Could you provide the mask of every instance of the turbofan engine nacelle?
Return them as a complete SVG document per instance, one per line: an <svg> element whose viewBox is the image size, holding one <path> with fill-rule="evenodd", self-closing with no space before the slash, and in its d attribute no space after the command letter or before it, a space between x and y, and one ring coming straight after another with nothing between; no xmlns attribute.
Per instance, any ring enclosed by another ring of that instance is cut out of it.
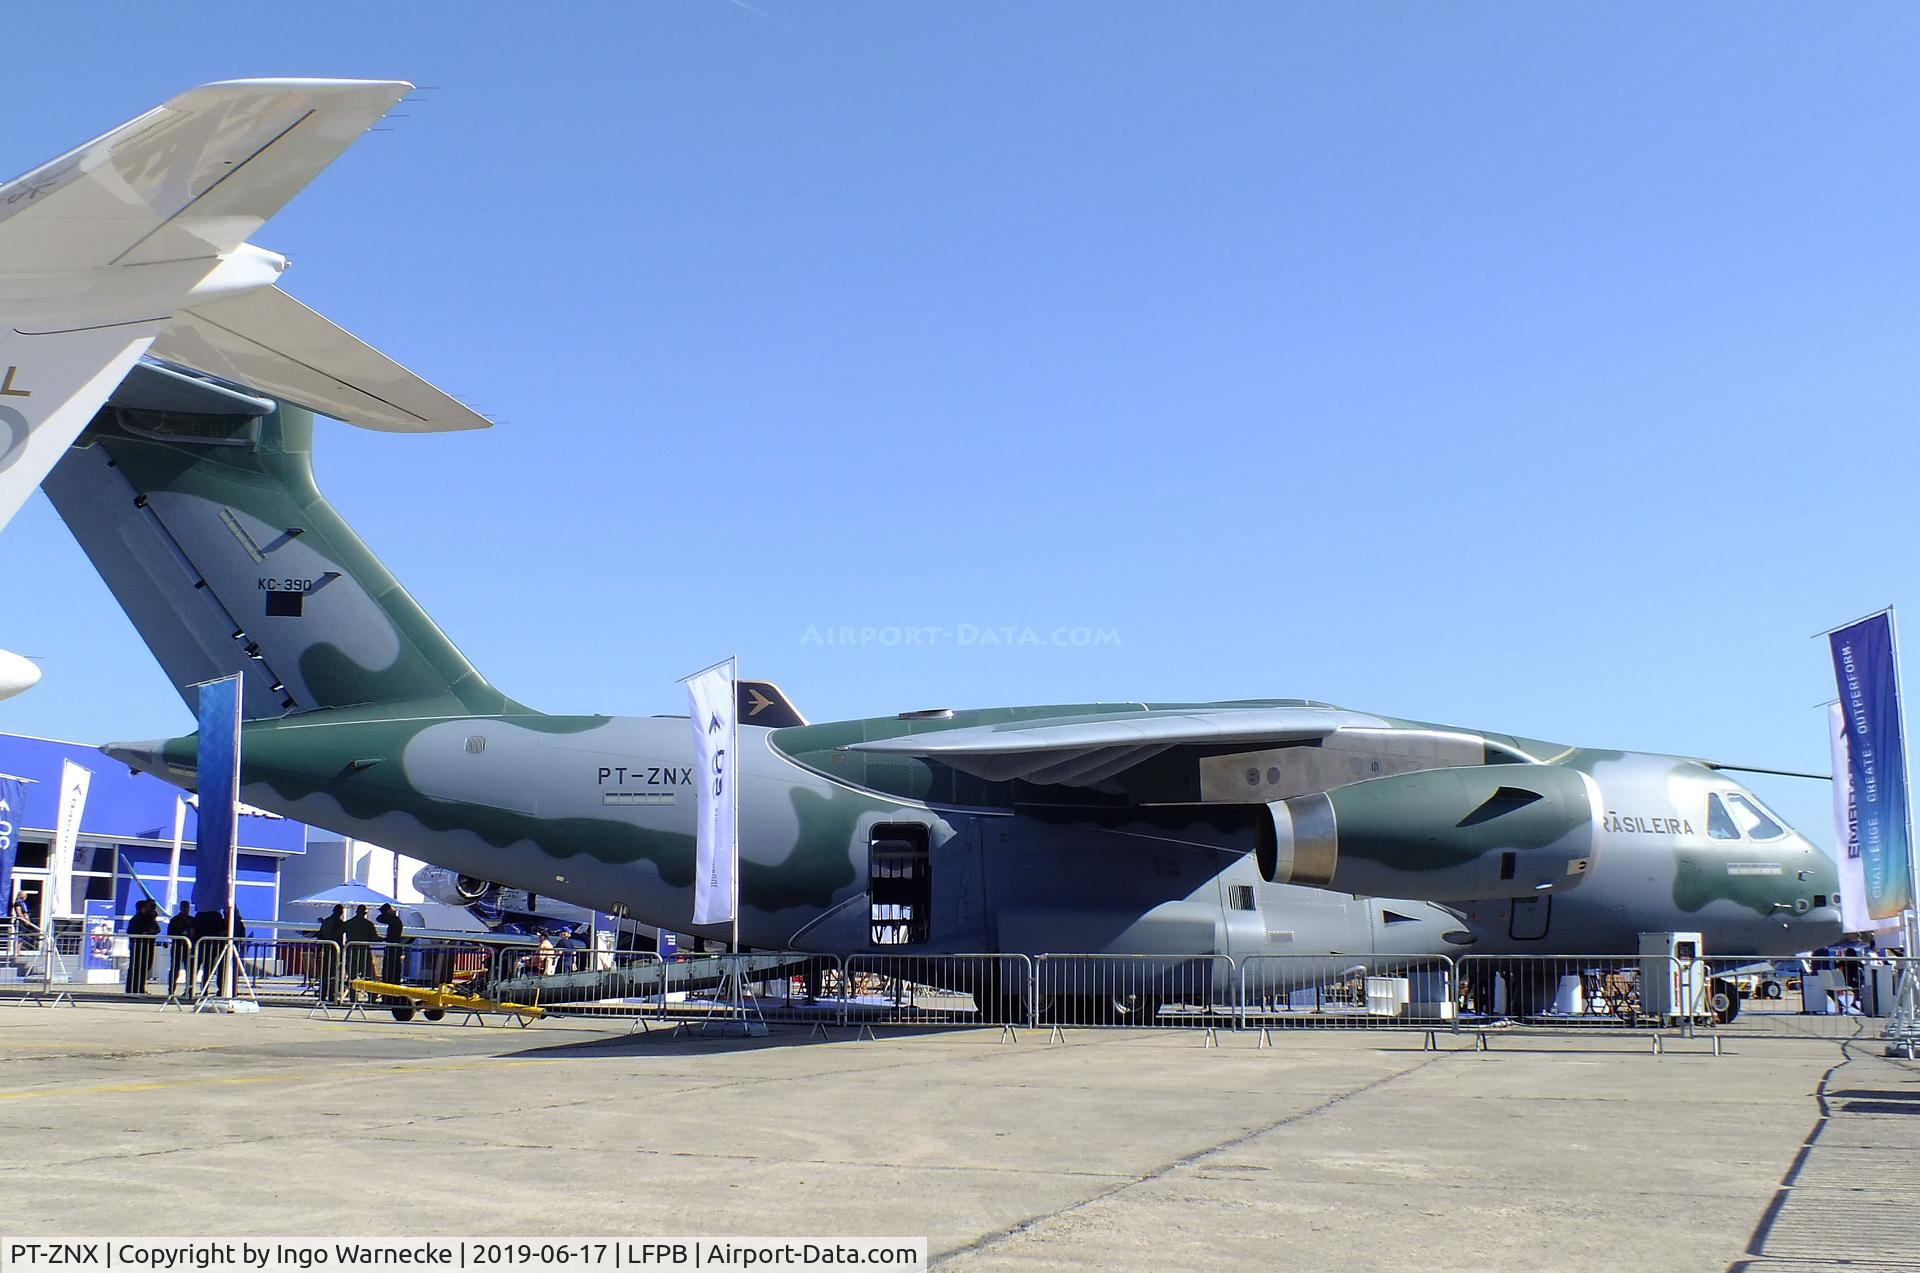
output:
<svg viewBox="0 0 1920 1273"><path fill-rule="evenodd" d="M455 877L454 884L455 893L464 902L476 902L484 900L492 893L498 890L500 886L493 882L462 874Z"/></svg>
<svg viewBox="0 0 1920 1273"><path fill-rule="evenodd" d="M1527 896L1578 884L1590 870L1603 810L1597 786L1587 774L1555 766L1508 764L1429 770L1385 777L1268 804L1256 822L1256 859L1264 879L1358 894L1440 902Z"/></svg>

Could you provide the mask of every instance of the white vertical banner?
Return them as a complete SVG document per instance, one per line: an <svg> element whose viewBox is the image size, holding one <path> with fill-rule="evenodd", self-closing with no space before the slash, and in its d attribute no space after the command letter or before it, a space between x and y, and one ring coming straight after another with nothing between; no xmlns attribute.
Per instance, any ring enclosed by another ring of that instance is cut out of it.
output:
<svg viewBox="0 0 1920 1273"><path fill-rule="evenodd" d="M697 832L693 924L704 925L737 920L738 839L735 781L737 746L737 710L734 660L729 660L686 678L694 743Z"/></svg>
<svg viewBox="0 0 1920 1273"><path fill-rule="evenodd" d="M63 760L57 821L49 866L49 890L51 894L47 914L51 917L72 917L79 914L73 903L73 878L78 836L90 786L91 772L69 760Z"/></svg>
<svg viewBox="0 0 1920 1273"><path fill-rule="evenodd" d="M186 796L176 796L165 908L167 914L172 915L177 909L179 897L179 869L183 846L187 803Z"/></svg>

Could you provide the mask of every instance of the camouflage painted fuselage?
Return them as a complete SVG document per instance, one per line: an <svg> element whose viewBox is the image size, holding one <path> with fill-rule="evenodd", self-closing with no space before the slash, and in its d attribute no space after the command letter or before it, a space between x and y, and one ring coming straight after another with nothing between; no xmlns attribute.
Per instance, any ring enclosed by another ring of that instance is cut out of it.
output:
<svg viewBox="0 0 1920 1273"><path fill-rule="evenodd" d="M1680 758L1571 748L1350 712L1291 699L1221 704L1091 704L905 716L743 731L741 936L748 945L830 952L1127 952L1192 955L1634 951L1639 932L1702 931L1711 952L1784 954L1824 944L1838 933L1835 869L1827 856L1757 810L1744 828L1709 827L1709 802L1748 795L1722 773ZM44 488L183 696L199 681L240 670L245 708L243 798L261 807L475 876L676 930L689 927L695 859L692 734L685 719L544 716L494 690L418 607L316 489L311 472L312 417L288 407L254 419L221 414L225 400L155 407L131 396L105 408ZM195 743L191 737L108 748L125 763L191 786Z"/></svg>
<svg viewBox="0 0 1920 1273"><path fill-rule="evenodd" d="M901 729L903 723L888 717L777 731L743 727L741 936L749 945L838 952L873 951L869 846L906 824L924 826L930 850L931 908L924 940L888 950L1284 954L1633 951L1642 931L1702 931L1715 952L1788 953L1824 943L1839 932L1831 859L1791 832L1764 842L1708 838L1706 797L1741 789L1713 770L1674 757L1558 749L1553 763L1591 777L1604 798L1590 826L1590 862L1575 884L1516 899L1428 901L1368 898L1263 879L1254 855L1255 819L1248 804L1103 806L1011 783L996 801L986 785L926 762L870 762L834 740ZM685 931L694 872L692 742L685 718L500 716L362 720L325 713L246 726L243 797L253 804L355 837L380 842L465 873ZM111 748L116 757L181 782L191 782L194 739ZM1415 881L1433 846L1410 841L1402 852ZM960 713L942 726L959 727L999 713ZM972 798L961 804L935 795L959 787ZM1026 709L1068 716L1089 707Z"/></svg>

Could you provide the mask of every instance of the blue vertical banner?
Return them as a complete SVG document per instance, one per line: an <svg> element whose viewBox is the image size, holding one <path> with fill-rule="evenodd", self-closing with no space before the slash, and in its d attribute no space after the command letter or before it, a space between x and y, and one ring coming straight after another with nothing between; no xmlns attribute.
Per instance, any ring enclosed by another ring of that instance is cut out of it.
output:
<svg viewBox="0 0 1920 1273"><path fill-rule="evenodd" d="M14 777L0 776L0 907L5 907L0 916L10 916L13 896L13 873L17 858L18 835L17 830L24 812L24 783Z"/></svg>
<svg viewBox="0 0 1920 1273"><path fill-rule="evenodd" d="M85 938L82 950L82 967L88 973L110 971L113 967L114 920L112 899L87 899L84 904L84 924Z"/></svg>
<svg viewBox="0 0 1920 1273"><path fill-rule="evenodd" d="M1846 742L1847 762L1868 916L1875 920L1895 917L1914 903L1910 869L1908 792L1892 618L1890 609L1829 633Z"/></svg>
<svg viewBox="0 0 1920 1273"><path fill-rule="evenodd" d="M196 912L222 911L228 906L234 864L240 757L240 675L200 684L197 705L198 728L197 772L198 804L195 877L192 898Z"/></svg>

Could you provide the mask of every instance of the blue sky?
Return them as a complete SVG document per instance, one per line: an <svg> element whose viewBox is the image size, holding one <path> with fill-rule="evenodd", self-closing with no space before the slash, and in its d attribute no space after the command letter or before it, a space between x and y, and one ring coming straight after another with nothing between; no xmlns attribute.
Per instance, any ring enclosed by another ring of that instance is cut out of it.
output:
<svg viewBox="0 0 1920 1273"><path fill-rule="evenodd" d="M435 86L320 177L258 240L294 258L286 289L501 420L491 433L404 439L328 425L318 442L321 484L412 592L499 687L548 711L681 711L675 678L733 650L818 719L948 705L1306 695L1375 711L1571 741L1824 769L1825 627L1892 602L1920 621L1915 473L1920 20L1895 7L1418 5L824 4L683 0L645 5L36 6L11 18L10 41L40 52L10 69L0 166L17 172L198 82L249 75L369 75ZM94 741L185 732L191 720L42 496L7 529L0 645L44 658L44 684L0 708L0 728ZM1824 783L1761 788L1818 840L1829 841ZM706 473L725 472L729 503L702 496Z"/></svg>

